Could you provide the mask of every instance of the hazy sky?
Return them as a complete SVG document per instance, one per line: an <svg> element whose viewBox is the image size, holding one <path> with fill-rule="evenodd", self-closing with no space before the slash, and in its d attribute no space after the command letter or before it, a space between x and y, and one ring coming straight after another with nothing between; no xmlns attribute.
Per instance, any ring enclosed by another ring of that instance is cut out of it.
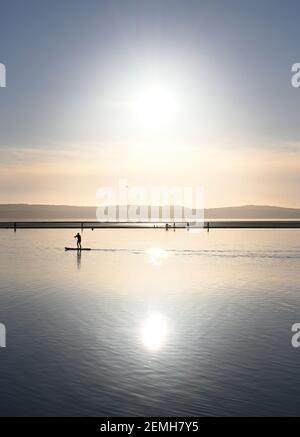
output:
<svg viewBox="0 0 300 437"><path fill-rule="evenodd" d="M33 203L96 204L96 190L103 185L116 185L119 178L127 178L130 185L204 185L206 206L250 204L271 204L300 207L300 90L291 87L291 66L300 61L299 36L300 4L298 0L281 1L275 0L246 1L242 0L96 0L2 0L0 7L0 62L7 66L7 87L0 90L0 203L26 202Z"/></svg>

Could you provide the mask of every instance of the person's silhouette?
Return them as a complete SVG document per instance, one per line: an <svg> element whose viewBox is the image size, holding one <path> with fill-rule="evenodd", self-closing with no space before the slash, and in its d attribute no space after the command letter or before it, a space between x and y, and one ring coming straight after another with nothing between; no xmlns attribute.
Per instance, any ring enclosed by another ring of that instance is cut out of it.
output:
<svg viewBox="0 0 300 437"><path fill-rule="evenodd" d="M77 239L77 249L80 250L81 250L81 235L78 233L73 237Z"/></svg>

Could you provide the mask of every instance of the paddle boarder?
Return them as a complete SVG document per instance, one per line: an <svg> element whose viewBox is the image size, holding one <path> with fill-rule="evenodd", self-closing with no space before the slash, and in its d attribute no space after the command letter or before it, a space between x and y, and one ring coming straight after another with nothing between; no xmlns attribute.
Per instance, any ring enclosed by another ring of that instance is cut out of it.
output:
<svg viewBox="0 0 300 437"><path fill-rule="evenodd" d="M77 249L80 250L81 250L81 235L78 233L73 237L77 239Z"/></svg>

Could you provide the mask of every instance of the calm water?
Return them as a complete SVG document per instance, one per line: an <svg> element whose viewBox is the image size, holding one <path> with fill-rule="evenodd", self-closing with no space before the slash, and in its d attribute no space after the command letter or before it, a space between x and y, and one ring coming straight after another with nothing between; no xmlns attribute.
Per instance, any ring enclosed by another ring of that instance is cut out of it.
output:
<svg viewBox="0 0 300 437"><path fill-rule="evenodd" d="M7 327L7 348L0 349L0 415L247 415L300 415L300 350L291 347L291 324L300 321L300 230L217 230L195 234L183 231L143 230L110 230L84 231L83 244L99 250L84 253L64 252L63 247L73 245L74 230L25 230L14 232L0 229L0 320Z"/></svg>

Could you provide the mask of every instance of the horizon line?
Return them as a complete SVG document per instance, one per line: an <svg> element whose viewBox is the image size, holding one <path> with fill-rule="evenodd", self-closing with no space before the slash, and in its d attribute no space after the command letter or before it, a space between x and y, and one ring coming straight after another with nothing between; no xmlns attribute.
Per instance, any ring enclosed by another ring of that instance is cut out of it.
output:
<svg viewBox="0 0 300 437"><path fill-rule="evenodd" d="M97 208L104 207L104 208L113 206L117 207L128 206L137 206L158 207L184 207L184 205L169 205L139 204L132 203L128 204L119 204L97 205L99 206L93 205L82 205L66 204L34 203L0 203L0 207L3 206L29 206L36 207L34 206L47 207L58 207L81 208ZM238 208L254 207L263 208L291 209L298 210L300 209L300 207L294 207L285 206L262 204L244 204L240 205L223 206L211 207L205 207L204 210L213 209ZM186 208L197 209L190 206Z"/></svg>

